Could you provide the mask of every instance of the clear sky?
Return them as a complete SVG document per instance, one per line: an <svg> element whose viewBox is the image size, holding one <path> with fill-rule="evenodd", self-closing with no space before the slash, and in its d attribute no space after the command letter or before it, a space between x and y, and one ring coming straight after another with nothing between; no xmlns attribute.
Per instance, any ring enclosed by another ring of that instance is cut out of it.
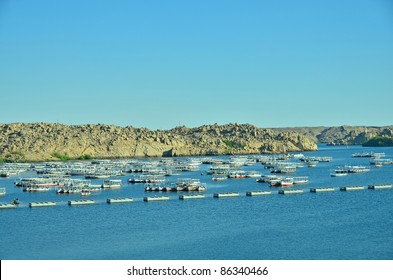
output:
<svg viewBox="0 0 393 280"><path fill-rule="evenodd" d="M262 127L361 125L393 125L393 0L387 0L222 0L177 0L58 0L0 0L0 123L25 122L59 122L67 124L101 123L157 129L168 129L180 125L194 127L206 124L249 123Z"/></svg>

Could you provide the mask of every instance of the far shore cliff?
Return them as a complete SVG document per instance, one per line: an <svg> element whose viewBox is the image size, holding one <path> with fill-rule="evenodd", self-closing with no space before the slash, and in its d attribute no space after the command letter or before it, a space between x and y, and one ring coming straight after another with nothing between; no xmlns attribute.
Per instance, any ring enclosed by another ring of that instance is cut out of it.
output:
<svg viewBox="0 0 393 280"><path fill-rule="evenodd" d="M156 157L163 157L206 155L280 153L310 151L318 150L316 143L308 137L291 130L279 131L258 128L249 124L204 125L196 128L189 128L182 126L167 130L157 130L153 131L145 128L135 128L131 126L123 127L111 125L92 124L80 125L67 125L55 123L13 123L9 124L0 124L0 157L2 161L16 162L21 161L46 161L63 159L92 158Z"/></svg>
<svg viewBox="0 0 393 280"><path fill-rule="evenodd" d="M181 126L168 130L150 130L145 128L123 127L99 124L73 125L67 125L55 123L13 123L9 124L0 124L0 162L46 161L70 159L145 157L173 157L178 156L242 154L271 154L317 150L317 143L323 142L335 145L361 145L376 137L393 137L393 126L378 127L362 126L316 127L278 128L268 129L258 128L250 124L205 125L194 128Z"/></svg>

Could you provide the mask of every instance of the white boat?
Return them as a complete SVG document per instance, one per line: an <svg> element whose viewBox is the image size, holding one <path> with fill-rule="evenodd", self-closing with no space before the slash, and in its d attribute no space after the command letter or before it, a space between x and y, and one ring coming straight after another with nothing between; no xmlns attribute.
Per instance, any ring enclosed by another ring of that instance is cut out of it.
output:
<svg viewBox="0 0 393 280"><path fill-rule="evenodd" d="M293 185L294 183L294 182L293 178L287 177L289 178L285 178L280 182L280 186L285 187L289 187Z"/></svg>
<svg viewBox="0 0 393 280"><path fill-rule="evenodd" d="M33 187L25 187L23 188L23 192L45 192L50 190L50 188L48 187L37 187L31 186Z"/></svg>
<svg viewBox="0 0 393 280"><path fill-rule="evenodd" d="M379 168L383 166L383 164L379 162L377 163L376 163L373 165L377 168Z"/></svg>
<svg viewBox="0 0 393 280"><path fill-rule="evenodd" d="M291 177L286 177L278 180L274 180L270 182L270 186L273 187L289 187L293 185L293 178Z"/></svg>
<svg viewBox="0 0 393 280"><path fill-rule="evenodd" d="M228 178L234 178L238 179L241 178L245 178L246 174L245 175L245 171L241 170L235 170L237 171L232 171L228 174Z"/></svg>
<svg viewBox="0 0 393 280"><path fill-rule="evenodd" d="M211 178L213 179L211 180L216 181L221 181L229 179L226 177L220 176L216 176Z"/></svg>
<svg viewBox="0 0 393 280"><path fill-rule="evenodd" d="M330 175L332 177L340 177L347 176L348 174L348 168L346 167L338 167L338 168L331 170Z"/></svg>
<svg viewBox="0 0 393 280"><path fill-rule="evenodd" d="M123 182L119 179L107 179L109 180L104 180L102 186L102 188L107 189L121 188L121 182Z"/></svg>
<svg viewBox="0 0 393 280"><path fill-rule="evenodd" d="M307 176L302 176L304 177L293 177L293 184L307 184L308 182L309 181Z"/></svg>
<svg viewBox="0 0 393 280"><path fill-rule="evenodd" d="M159 176L148 174L144 174L137 176L133 176L133 177L128 179L128 183L132 184L143 183L161 183L165 182L165 178L161 176Z"/></svg>
<svg viewBox="0 0 393 280"><path fill-rule="evenodd" d="M91 191L86 189L83 189L81 192L81 196L87 196L91 195Z"/></svg>
<svg viewBox="0 0 393 280"><path fill-rule="evenodd" d="M256 180L258 182L265 183L269 183L269 184L281 181L283 177L282 176L272 175L266 175L261 178Z"/></svg>
<svg viewBox="0 0 393 280"><path fill-rule="evenodd" d="M91 174L85 175L85 178L88 179L103 179L110 178L110 175L108 174L93 174L95 173Z"/></svg>
<svg viewBox="0 0 393 280"><path fill-rule="evenodd" d="M307 164L308 167L316 167L318 163L318 161L308 161Z"/></svg>
<svg viewBox="0 0 393 280"><path fill-rule="evenodd" d="M336 173L334 172L329 175L332 177L341 177L349 175L348 174L348 172L342 173Z"/></svg>
<svg viewBox="0 0 393 280"><path fill-rule="evenodd" d="M0 196L2 196L6 194L6 189L4 188L0 188Z"/></svg>
<svg viewBox="0 0 393 280"><path fill-rule="evenodd" d="M369 170L371 169L364 167L366 166L348 166L348 173L363 173L371 171Z"/></svg>
<svg viewBox="0 0 393 280"><path fill-rule="evenodd" d="M382 165L393 164L393 160L391 159L385 159L375 158L371 160L370 159L370 164L372 165L376 165L376 168L378 164L380 168Z"/></svg>
<svg viewBox="0 0 393 280"><path fill-rule="evenodd" d="M296 165L292 164L279 164L278 166L277 164L271 172L272 173L285 173L283 174L291 173L295 173L296 171Z"/></svg>
<svg viewBox="0 0 393 280"><path fill-rule="evenodd" d="M247 173L246 173L245 177L248 178L259 178L263 175L259 172L255 171L251 171Z"/></svg>

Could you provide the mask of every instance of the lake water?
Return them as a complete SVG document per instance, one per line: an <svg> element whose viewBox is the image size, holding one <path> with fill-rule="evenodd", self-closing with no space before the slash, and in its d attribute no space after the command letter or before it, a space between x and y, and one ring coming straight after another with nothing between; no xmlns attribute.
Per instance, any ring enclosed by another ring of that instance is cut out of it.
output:
<svg viewBox="0 0 393 280"><path fill-rule="evenodd" d="M393 158L393 148L334 147L320 146L319 152L303 153L307 156L330 156L334 159L328 163L320 163L314 168L300 167L294 176L308 176L310 181L307 185L295 186L306 191L301 195L278 195L277 189L251 179L231 179L214 183L209 175L201 175L210 165L202 165L199 172L185 172L180 176L197 178L207 183L206 199L185 201L178 199L179 193L165 193L172 199L162 202L142 202L145 195L143 184L127 184L128 174L122 177L123 187L117 190L106 190L88 197L96 201L95 205L77 206L67 206L67 200L80 199L80 195L57 195L54 191L43 193L27 193L14 186L14 178L0 178L0 187L6 187L7 195L0 198L1 203L8 202L17 197L23 203L16 209L0 210L0 260L33 259L44 260L83 259L124 260L187 259L191 260L242 259L302 260L349 259L393 259L393 190L367 190L348 192L338 191L339 187L345 186L393 183L393 165L385 165L379 169L369 164L370 158L352 158L353 153L370 151L386 153L386 158ZM330 170L336 165L364 165L371 168L371 172L338 178L330 177ZM56 207L30 209L27 204L34 201L57 201ZM230 191L240 192L240 198L213 199L213 193ZM133 197L135 202L124 204L107 204L105 199L114 197ZM245 192L253 190L273 190L273 195L260 197L246 197ZM337 191L329 193L310 193L309 188L334 186ZM242 169L261 171L264 175L269 172L258 163ZM33 172L26 172L20 176L32 176Z"/></svg>

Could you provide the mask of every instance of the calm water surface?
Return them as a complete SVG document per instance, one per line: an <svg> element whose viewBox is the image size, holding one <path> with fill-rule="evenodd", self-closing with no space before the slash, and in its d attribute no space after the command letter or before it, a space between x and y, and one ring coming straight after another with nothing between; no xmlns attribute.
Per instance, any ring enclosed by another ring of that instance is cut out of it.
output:
<svg viewBox="0 0 393 280"><path fill-rule="evenodd" d="M387 158L393 158L393 148L333 147L321 146L318 152L304 153L308 156L333 156L333 161L329 163L319 163L316 168L301 167L294 176L309 176L309 184L299 187L305 189L305 193L297 195L277 195L276 188L270 197L245 197L245 191L270 189L267 184L256 183L254 179L234 179L213 183L210 176L200 175L209 165L201 165L201 171L181 173L183 177L196 177L207 183L206 198L198 201L180 201L177 193L166 193L171 197L171 201L148 203L142 201L145 194L143 185L127 185L127 180L131 175L123 176L123 187L118 190L108 190L88 197L97 201L95 205L71 207L66 204L69 199L80 199L80 195L58 195L53 191L46 193L24 193L13 184L15 178L0 179L0 187L7 187L7 196L0 197L1 203L9 202L17 196L23 203L18 209L0 210L0 259L108 259L267 259L393 259L393 190L342 192L337 190L331 193L309 193L309 188L331 186L338 188L342 186L393 183L393 164L377 168L369 165L370 158L351 158L352 153L366 151L385 152ZM371 167L371 172L363 174L353 174L340 178L330 177L330 169L336 165L357 164ZM135 201L129 204L109 205L105 203L108 197L133 197ZM26 205L34 201L57 201L57 207L31 209ZM211 196L214 192L238 191L242 195L238 198L216 199ZM260 163L243 170L256 170L268 173ZM21 175L27 177L34 175L28 172Z"/></svg>

